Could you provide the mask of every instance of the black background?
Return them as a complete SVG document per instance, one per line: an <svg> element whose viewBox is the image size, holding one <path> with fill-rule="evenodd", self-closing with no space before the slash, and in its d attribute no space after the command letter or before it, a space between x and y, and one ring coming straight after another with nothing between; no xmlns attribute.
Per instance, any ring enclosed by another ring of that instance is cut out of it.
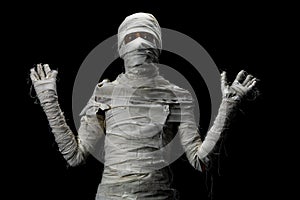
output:
<svg viewBox="0 0 300 200"><path fill-rule="evenodd" d="M226 70L231 81L237 72L243 69L257 77L261 80L259 84L261 95L255 102L251 102L244 106L243 110L244 114L239 114L240 118L225 143L227 155L221 159L220 176L214 171L215 199L265 199L282 194L285 182L281 181L282 168L277 140L279 136L274 131L274 126L276 122L272 120L272 107L270 75L272 68L270 61L275 58L269 54L273 43L272 35L276 32L278 20L277 13L272 9L272 5L251 4L217 5L192 4L183 2L161 6L149 1L140 3L126 2L121 5L116 2L100 5L87 4L65 5L36 4L16 13L11 27L13 44L9 50L18 57L11 62L18 62L22 63L17 70L21 70L18 85L18 100L22 96L22 104L17 106L17 110L10 119L14 119L9 141L14 141L12 145L8 143L7 163L9 170L9 182L12 186L11 199L17 196L30 199L93 199L101 178L102 164L91 157L84 166L69 169L58 151L44 114L41 108L30 95L31 83L29 77L29 69L34 67L36 63L49 63L52 68L59 70L59 80L57 84L60 104L70 127L75 131L72 115L72 90L77 71L85 58L92 49L107 38L117 33L117 28L127 15L137 12L150 12L158 19L161 27L173 29L183 33L194 39L206 49L220 70ZM194 170L188 163L184 156L171 165L174 173L174 187L178 190L182 199L209 199L209 185L211 176ZM204 132L207 128L207 120L203 119L202 124ZM162 55L162 60L166 61L173 56ZM194 83L198 80L190 74L189 80ZM206 118L210 118L209 109ZM283 197L288 194L283 193Z"/></svg>

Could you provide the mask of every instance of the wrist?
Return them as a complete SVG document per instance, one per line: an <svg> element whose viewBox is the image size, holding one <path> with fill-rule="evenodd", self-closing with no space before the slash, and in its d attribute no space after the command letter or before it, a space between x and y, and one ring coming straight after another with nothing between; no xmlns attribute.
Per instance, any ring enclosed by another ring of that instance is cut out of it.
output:
<svg viewBox="0 0 300 200"><path fill-rule="evenodd" d="M223 97L221 103L222 104L233 106L237 106L240 102L240 99L235 98L237 99L231 98Z"/></svg>
<svg viewBox="0 0 300 200"><path fill-rule="evenodd" d="M223 98L220 105L219 110L219 114L224 115L228 117L232 115L232 113L233 113L238 109L240 102L241 101L237 101L230 98Z"/></svg>
<svg viewBox="0 0 300 200"><path fill-rule="evenodd" d="M34 82L34 87L37 94L38 96L41 93L43 93L50 90L55 92L53 93L56 93L56 82L55 78L48 78L50 79L41 80Z"/></svg>

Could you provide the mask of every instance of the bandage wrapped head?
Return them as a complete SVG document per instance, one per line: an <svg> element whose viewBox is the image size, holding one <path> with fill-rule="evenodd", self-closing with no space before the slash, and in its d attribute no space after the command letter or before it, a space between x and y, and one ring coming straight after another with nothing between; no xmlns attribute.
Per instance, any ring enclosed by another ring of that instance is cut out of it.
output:
<svg viewBox="0 0 300 200"><path fill-rule="evenodd" d="M158 59L162 46L161 33L161 29L156 19L152 14L146 13L135 13L125 18L119 27L118 32L118 49L120 57L124 59L125 69L126 71L135 66L141 65L147 63L157 63Z"/></svg>

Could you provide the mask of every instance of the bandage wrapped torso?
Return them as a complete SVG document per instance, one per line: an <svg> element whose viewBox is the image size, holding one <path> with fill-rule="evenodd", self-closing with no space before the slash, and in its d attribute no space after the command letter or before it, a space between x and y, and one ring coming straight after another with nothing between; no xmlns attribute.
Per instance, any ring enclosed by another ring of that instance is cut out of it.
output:
<svg viewBox="0 0 300 200"><path fill-rule="evenodd" d="M208 163L207 156L214 146L220 135L226 127L230 114L234 110L235 104L227 101L222 102L219 113L213 126L207 134L207 140L202 143L194 118L193 101L191 94L187 91L172 84L159 75L151 78L131 79L126 76L126 74L121 74L115 81L97 85L94 91L91 104L98 105L98 109L105 112L105 127L106 133L104 150L105 154L104 161L104 170L101 183L99 186L97 195L98 199L109 199L113 197L135 197L138 199L175 199L176 191L171 188L171 181L172 177L170 177L168 154L173 152L165 152L164 147L174 138L175 134L179 134L179 139L189 161L193 167L200 171L205 167L203 163ZM99 111L92 109L95 115ZM86 108L93 107L88 104ZM84 111L89 112L89 108Z"/></svg>
<svg viewBox="0 0 300 200"><path fill-rule="evenodd" d="M152 78L130 79L123 73L116 80L96 87L92 98L105 112L105 131L106 133L104 151L105 151L104 167L104 171L98 193L103 196L117 195L115 190L119 190L119 197L125 194L138 193L141 195L156 195L156 199L160 199L156 191L161 191L161 199L173 198L176 192L170 187L171 179L168 164L168 155L163 148L174 138L177 129L182 136L181 138L186 141L185 131L193 130L192 134L186 135L194 142L198 142L192 145L188 142L185 147L189 151L197 151L196 148L201 142L194 119L193 110L193 100L189 92L170 83L162 77L158 75ZM194 160L195 156L191 156L192 162L201 170L199 162ZM87 109L92 106L87 105ZM89 112L86 108L84 112Z"/></svg>

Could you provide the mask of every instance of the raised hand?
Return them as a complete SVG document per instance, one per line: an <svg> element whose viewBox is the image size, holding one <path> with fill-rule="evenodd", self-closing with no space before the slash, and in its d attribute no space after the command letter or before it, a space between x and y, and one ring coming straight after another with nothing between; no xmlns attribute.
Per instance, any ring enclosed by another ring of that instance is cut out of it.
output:
<svg viewBox="0 0 300 200"><path fill-rule="evenodd" d="M243 70L241 70L237 75L234 81L231 85L227 83L227 79L226 72L221 73L221 87L223 99L227 99L235 101L239 101L254 91L254 87L257 83L257 79L253 76L249 74L247 76L247 72Z"/></svg>
<svg viewBox="0 0 300 200"><path fill-rule="evenodd" d="M34 86L34 88L38 97L42 104L43 99L41 98L43 93L45 94L47 92L52 91L51 94L57 94L56 87L56 77L58 72L55 70L51 70L48 64L43 64L45 65L39 64L37 64L36 69L34 68L33 67L30 71L30 77Z"/></svg>

